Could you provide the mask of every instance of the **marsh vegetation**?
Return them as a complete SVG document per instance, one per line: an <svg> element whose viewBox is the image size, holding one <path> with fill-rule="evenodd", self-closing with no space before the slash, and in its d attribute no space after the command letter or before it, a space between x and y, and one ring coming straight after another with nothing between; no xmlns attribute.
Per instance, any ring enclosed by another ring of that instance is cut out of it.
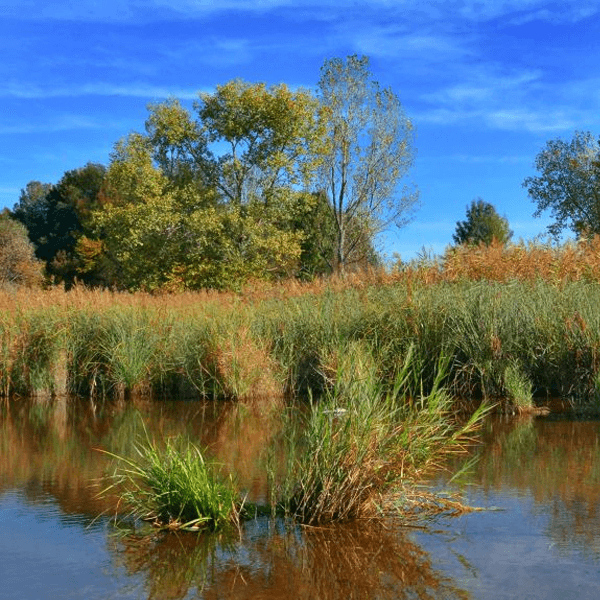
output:
<svg viewBox="0 0 600 600"><path fill-rule="evenodd" d="M570 399L573 405L595 406L600 388L600 289L596 283L594 257L600 256L600 242L595 238L575 246L551 247L491 245L451 250L444 260L399 266L395 271L348 274L342 278L274 286L257 283L237 294L209 292L167 295L127 294L77 288L70 291L2 292L0 390L5 397L29 395L41 398L69 394L88 396L91 400L137 398L178 398L239 401L246 405L260 405L267 398L278 398L277 411L283 414L277 444L283 449L283 464L265 464L271 475L270 508L306 523L351 519L386 512L386 499L440 464L448 453L461 450L490 403L510 412L526 413L551 395ZM184 525L236 520L243 511L243 500L232 486L221 488L222 478L204 459L204 449L190 446L158 448L149 440L138 447L141 463L126 462L123 481L134 485L122 492L136 515L151 516L163 525L173 522ZM214 486L217 510L197 504L197 495L181 500L190 490L175 489L180 479L198 467L199 491ZM157 495L166 505L134 505L145 493ZM456 418L456 398L466 398L467 423ZM171 470L162 474L156 467L167 464ZM168 503L179 494L178 508Z"/></svg>

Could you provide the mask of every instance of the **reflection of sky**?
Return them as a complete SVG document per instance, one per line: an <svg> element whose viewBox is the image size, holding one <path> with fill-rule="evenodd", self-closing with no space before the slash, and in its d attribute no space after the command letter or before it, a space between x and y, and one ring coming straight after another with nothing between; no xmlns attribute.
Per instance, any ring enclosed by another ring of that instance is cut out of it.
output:
<svg viewBox="0 0 600 600"><path fill-rule="evenodd" d="M20 493L9 492L0 497L0 594L0 600L32 599L61 600L68 598L97 599L140 597L136 592L136 580L115 571L111 564L111 558L106 549L107 529L99 524L88 528L90 518L69 516L66 520L57 505L49 501L32 504L26 501Z"/></svg>
<svg viewBox="0 0 600 600"><path fill-rule="evenodd" d="M508 420L497 418L488 431L488 443L479 449L480 459L461 490L466 504L486 510L437 523L436 529L443 529L443 535L420 534L415 538L434 558L434 566L454 577L458 586L471 591L474 597L489 600L505 598L558 599L595 599L600 597L600 481L598 477L598 424L594 422L577 422L555 418L527 420ZM444 488L444 477L438 477L435 484Z"/></svg>
<svg viewBox="0 0 600 600"><path fill-rule="evenodd" d="M444 535L421 534L417 536L417 540L434 558L434 566L454 577L458 586L473 592L473 597L488 600L505 598L550 599L597 599L600 588L600 568L597 558L586 556L582 548L569 547L568 553L545 535L551 516L547 514L534 516L534 502L531 498L515 495L494 495L492 499L476 493L469 495L469 502L473 505L482 506L492 500L494 505L504 510L472 513L459 518L443 522Z"/></svg>

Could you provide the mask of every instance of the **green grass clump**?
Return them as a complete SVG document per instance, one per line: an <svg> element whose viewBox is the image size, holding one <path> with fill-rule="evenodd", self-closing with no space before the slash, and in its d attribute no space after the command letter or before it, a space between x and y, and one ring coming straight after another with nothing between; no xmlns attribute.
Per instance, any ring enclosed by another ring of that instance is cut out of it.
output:
<svg viewBox="0 0 600 600"><path fill-rule="evenodd" d="M201 450L189 441L185 442L180 438L166 441L163 449L151 441L146 434L146 439L135 444L136 459L111 454L119 463L112 477L113 483L102 492L103 495L116 490L119 495L119 504L125 507L133 518L153 521L160 528L190 530L194 531L206 528L219 529L239 521L241 505L232 479L222 477L217 466L206 459Z"/></svg>
<svg viewBox="0 0 600 600"><path fill-rule="evenodd" d="M18 315L17 323L18 333L12 332L12 346L8 352L3 348L3 355L9 360L0 371L8 371L10 392L21 395L42 396L66 393L66 371L67 367L66 348L66 327L55 310L47 309L42 311L32 311Z"/></svg>

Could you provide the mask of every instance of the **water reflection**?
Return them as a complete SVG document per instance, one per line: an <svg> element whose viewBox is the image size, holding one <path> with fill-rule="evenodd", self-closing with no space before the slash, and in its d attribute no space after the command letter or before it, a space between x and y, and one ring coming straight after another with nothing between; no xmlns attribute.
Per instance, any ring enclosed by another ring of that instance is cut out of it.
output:
<svg viewBox="0 0 600 600"><path fill-rule="evenodd" d="M600 558L600 420L576 421L557 416L549 418L523 417L519 419L493 418L486 423L483 440L476 469L469 481L478 483L488 497L507 488L530 496L534 501L533 516L545 514L549 519L545 531L552 542L563 547L567 545L593 553Z"/></svg>
<svg viewBox="0 0 600 600"><path fill-rule="evenodd" d="M277 412L264 407L256 410L233 404L203 404L195 402L142 402L130 403L108 402L97 405L81 399L58 398L54 400L23 399L0 403L0 493L5 489L35 489L55 497L67 513L76 512L95 514L113 508L113 503L96 497L100 488L97 484L111 467L111 460L98 449L124 456L133 455L135 441L147 431L152 438L159 440L182 434L217 457L226 472L236 472L239 486L255 500L266 497L266 478L259 460L261 453L278 427Z"/></svg>
<svg viewBox="0 0 600 600"><path fill-rule="evenodd" d="M380 523L372 522L326 528L295 528L288 524L263 520L247 524L240 540L222 535L191 536L180 534L149 537L133 533L119 538L111 547L116 565L124 565L130 574L144 574L148 598L183 599L191 593L208 600L281 599L285 598L335 600L345 599L464 598L470 597L454 585L451 579L433 569L428 555L403 532L397 528L389 528Z"/></svg>
<svg viewBox="0 0 600 600"><path fill-rule="evenodd" d="M108 402L95 404L83 399L0 401L0 514L11 521L4 544L0 544L0 565L11 565L11 584L0 592L0 597L39 598L39 587L32 587L28 574L33 570L38 578L56 582L56 594L45 588L45 598L77 595L62 575L73 571L72 547L86 557L86 572L81 568L79 582L94 581L94 590L80 597L120 597L234 599L308 598L337 599L387 598L552 597L552 589L570 590L572 579L581 591L593 589L600 581L600 421L574 421L563 418L490 418L486 423L477 463L463 489L473 504L484 506L502 505L502 513L477 513L442 524L448 535L414 532L374 522L318 529L290 527L281 522L257 519L231 535L141 535L138 530L114 537L106 518L89 525L100 512L114 510L114 504L98 498L94 484L110 467L110 461L98 448L127 456L144 426L155 440L182 434L210 450L227 471L235 472L241 487L255 500L266 499L268 491L261 455L280 429L278 404L267 402L253 408L235 404L203 404L196 402ZM514 579L515 568L528 573L528 579ZM46 552L47 562L38 560L42 548L59 550Z"/></svg>

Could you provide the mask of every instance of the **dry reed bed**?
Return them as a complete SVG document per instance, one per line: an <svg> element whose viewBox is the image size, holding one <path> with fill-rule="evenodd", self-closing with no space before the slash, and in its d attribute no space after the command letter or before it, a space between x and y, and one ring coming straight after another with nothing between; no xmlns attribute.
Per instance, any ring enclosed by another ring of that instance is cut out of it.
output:
<svg viewBox="0 0 600 600"><path fill-rule="evenodd" d="M535 245L493 246L448 250L443 259L403 265L392 271L376 270L306 283L293 281L277 285L253 281L241 293L201 292L174 294L121 293L103 290L16 290L0 292L0 392L4 395L70 393L105 395L149 394L247 398L286 391L291 394L328 389L331 373L336 371L341 348L355 341L364 343L377 366L379 380L389 381L398 363L412 350L419 366L418 385L430 386L440 355L451 358L446 384L455 394L504 397L521 407L531 404L533 392L567 395L586 399L595 398L599 388L600 324L600 237L578 243L559 247Z"/></svg>

